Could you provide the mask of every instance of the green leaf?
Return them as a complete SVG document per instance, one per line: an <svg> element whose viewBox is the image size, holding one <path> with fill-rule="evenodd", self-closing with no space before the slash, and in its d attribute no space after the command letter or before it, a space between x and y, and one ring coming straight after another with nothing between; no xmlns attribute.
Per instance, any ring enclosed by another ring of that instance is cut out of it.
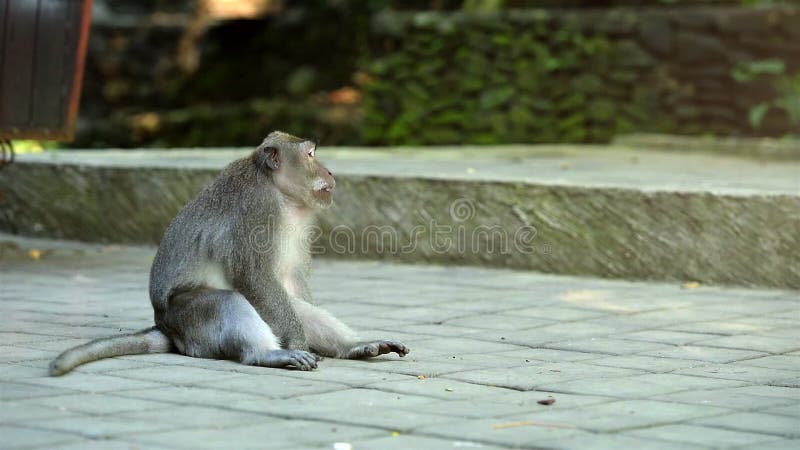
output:
<svg viewBox="0 0 800 450"><path fill-rule="evenodd" d="M784 73L785 69L785 62L779 59L774 58L759 61L755 61L748 64L749 70L754 74L758 74L779 75Z"/></svg>
<svg viewBox="0 0 800 450"><path fill-rule="evenodd" d="M750 109L749 114L749 122L753 128L759 128L762 122L764 117L770 108L770 103L762 103Z"/></svg>

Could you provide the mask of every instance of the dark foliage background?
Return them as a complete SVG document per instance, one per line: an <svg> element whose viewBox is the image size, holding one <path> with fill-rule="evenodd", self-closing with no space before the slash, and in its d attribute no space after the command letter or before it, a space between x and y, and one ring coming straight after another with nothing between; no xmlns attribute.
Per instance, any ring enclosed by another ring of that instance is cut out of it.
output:
<svg viewBox="0 0 800 450"><path fill-rule="evenodd" d="M800 117L800 6L797 1L580 0L380 1L331 0L293 1L250 0L236 3L234 10L226 10L210 0L95 0L77 147L94 147L251 145L273 128L319 138L329 144L488 144L518 142L605 142L618 132L647 131L695 134L784 136L797 133Z"/></svg>

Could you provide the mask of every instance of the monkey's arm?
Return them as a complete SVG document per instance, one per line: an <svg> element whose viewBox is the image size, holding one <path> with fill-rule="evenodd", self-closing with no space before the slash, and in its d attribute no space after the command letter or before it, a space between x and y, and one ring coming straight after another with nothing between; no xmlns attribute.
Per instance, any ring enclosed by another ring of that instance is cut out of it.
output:
<svg viewBox="0 0 800 450"><path fill-rule="evenodd" d="M273 332L280 340L283 348L295 350L308 350L308 344L303 324L292 306L291 298L286 291L274 277L266 276L258 279L247 277L238 283L237 289L252 305L264 321L272 328Z"/></svg>

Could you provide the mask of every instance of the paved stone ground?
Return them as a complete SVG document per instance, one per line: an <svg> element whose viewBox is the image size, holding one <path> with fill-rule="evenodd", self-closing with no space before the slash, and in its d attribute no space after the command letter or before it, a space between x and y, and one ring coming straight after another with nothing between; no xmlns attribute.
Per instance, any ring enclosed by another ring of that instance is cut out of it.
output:
<svg viewBox="0 0 800 450"><path fill-rule="evenodd" d="M89 339L150 326L152 318L145 291L152 248L106 247L4 238L0 240L0 448L118 449L131 448L348 448L358 449L563 448L701 449L706 448L800 449L800 298L797 292L730 289L585 279L486 269L318 261L314 282L318 302L369 336L401 337L413 350L407 358L383 357L369 362L325 360L317 371L309 373L248 367L225 361L200 360L171 354L122 357L89 364L62 378L45 377L45 366L58 352ZM548 406L536 402L551 398L556 402Z"/></svg>

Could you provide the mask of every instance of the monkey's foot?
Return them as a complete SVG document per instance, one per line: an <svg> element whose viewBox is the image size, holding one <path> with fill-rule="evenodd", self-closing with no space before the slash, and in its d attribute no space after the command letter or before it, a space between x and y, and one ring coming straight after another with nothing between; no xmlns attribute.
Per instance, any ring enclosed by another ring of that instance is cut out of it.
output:
<svg viewBox="0 0 800 450"><path fill-rule="evenodd" d="M350 359L361 359L373 357L393 352L398 354L401 358L406 355L411 351L408 347L399 341L389 340L380 340L378 341L357 344L347 352L345 358Z"/></svg>
<svg viewBox="0 0 800 450"><path fill-rule="evenodd" d="M298 370L309 371L317 368L317 364L321 357L302 350L290 350L280 349L270 351L255 360L249 361L242 361L246 364L268 367L293 368Z"/></svg>

